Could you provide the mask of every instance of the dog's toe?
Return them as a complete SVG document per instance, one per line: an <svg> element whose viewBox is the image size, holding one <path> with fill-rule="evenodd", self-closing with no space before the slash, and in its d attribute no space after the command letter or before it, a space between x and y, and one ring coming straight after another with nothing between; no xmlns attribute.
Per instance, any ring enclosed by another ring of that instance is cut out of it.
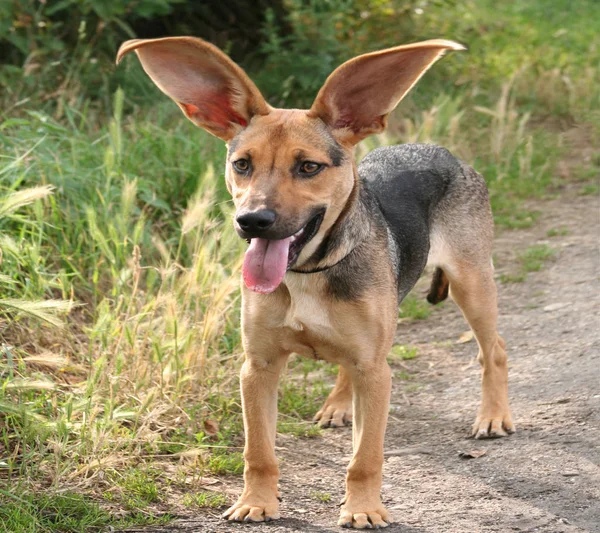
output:
<svg viewBox="0 0 600 533"><path fill-rule="evenodd" d="M389 521L384 518L381 514L377 512L353 513L347 511L343 511L338 522L339 526L347 528L364 529L381 529L389 526ZM387 511L382 510L382 514Z"/></svg>
<svg viewBox="0 0 600 533"><path fill-rule="evenodd" d="M227 510L222 516L224 518L230 521L241 522L264 522L278 519L280 517L276 505L250 505L239 502Z"/></svg>
<svg viewBox="0 0 600 533"><path fill-rule="evenodd" d="M475 439L498 438L505 437L515 432L515 427L509 415L508 416L492 417L478 417L472 428L472 435Z"/></svg>
<svg viewBox="0 0 600 533"><path fill-rule="evenodd" d="M323 428L334 428L343 427L352 423L352 408L350 403L349 405L343 404L333 404L327 405L327 402L321 410L317 413L313 419L313 422Z"/></svg>

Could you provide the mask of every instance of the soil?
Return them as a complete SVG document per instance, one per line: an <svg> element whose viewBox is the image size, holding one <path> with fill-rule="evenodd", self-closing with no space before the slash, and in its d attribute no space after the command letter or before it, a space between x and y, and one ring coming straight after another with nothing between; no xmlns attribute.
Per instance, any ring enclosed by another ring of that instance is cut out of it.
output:
<svg viewBox="0 0 600 533"><path fill-rule="evenodd" d="M458 308L450 301L435 309L426 320L400 322L397 342L418 347L418 358L392 365L395 375L387 437L382 497L395 522L385 531L409 533L543 532L548 533L600 532L600 204L598 196L578 196L579 185L563 189L559 199L531 204L543 214L532 228L500 232L496 242L495 263L498 276L517 270L517 254L535 244L545 243L557 252L538 272L530 272L522 283L498 283L500 298L499 331L507 342L510 365L510 397L517 433L507 438L475 441L468 436L479 403L479 368L475 341L462 334L469 330ZM343 495L345 468L351 455L351 428L325 430L322 436L310 440L278 435L277 452L281 460L282 520L264 524L233 524L220 519L221 509L199 510L168 525L142 529L146 532L308 532L337 531L338 503ZM209 488L228 493L232 503L242 489L242 477L224 478ZM547 238L548 229L566 228L567 234ZM429 279L415 289L424 299ZM318 493L331 495L330 501L320 501ZM461 459L460 452L477 456Z"/></svg>

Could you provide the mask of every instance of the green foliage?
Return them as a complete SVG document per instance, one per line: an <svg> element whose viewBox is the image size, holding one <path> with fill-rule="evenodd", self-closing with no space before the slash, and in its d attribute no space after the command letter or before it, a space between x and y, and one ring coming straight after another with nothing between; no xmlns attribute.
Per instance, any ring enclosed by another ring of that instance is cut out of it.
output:
<svg viewBox="0 0 600 533"><path fill-rule="evenodd" d="M0 491L0 530L15 533L80 533L99 532L110 526L119 528L134 524L138 525L163 523L169 520L169 516L155 517L147 513L141 514L135 513L120 517L113 516L91 500L80 494L66 493L53 495L39 494L13 494Z"/></svg>
<svg viewBox="0 0 600 533"><path fill-rule="evenodd" d="M545 262L555 256L556 251L545 244L531 246L519 255L519 259L525 272L530 272L539 271Z"/></svg>
<svg viewBox="0 0 600 533"><path fill-rule="evenodd" d="M131 468L122 473L114 470L110 480L122 489L122 498L126 507L130 509L143 509L152 503L160 501L157 479L160 475L159 471L149 468L145 469L139 468Z"/></svg>
<svg viewBox="0 0 600 533"><path fill-rule="evenodd" d="M209 456L205 465L209 473L214 475L235 474L242 474L244 469L244 462L242 453L238 452L228 453L222 453L217 451Z"/></svg>
<svg viewBox="0 0 600 533"><path fill-rule="evenodd" d="M412 346L398 345L394 345L391 350L389 356L391 360L411 360L416 358L418 354L417 348Z"/></svg>
<svg viewBox="0 0 600 533"><path fill-rule="evenodd" d="M277 425L277 432L298 437L303 437L310 438L317 437L322 435L322 430L319 426L315 425L311 422L290 420L278 420ZM312 406L313 412L315 406Z"/></svg>
<svg viewBox="0 0 600 533"><path fill-rule="evenodd" d="M510 273L504 273L500 275L500 281L504 283L518 283L525 280L528 273L540 271L545 263L556 256L556 251L544 243L532 246L517 254L519 266L518 271ZM556 233L562 235L563 233Z"/></svg>
<svg viewBox="0 0 600 533"><path fill-rule="evenodd" d="M551 229L547 231L546 235L548 236L546 237L564 236L568 234L568 229L566 228L551 228Z"/></svg>
<svg viewBox="0 0 600 533"><path fill-rule="evenodd" d="M320 502L325 503L330 502L331 500L331 494L327 492L315 491L311 491L310 496L314 499Z"/></svg>
<svg viewBox="0 0 600 533"><path fill-rule="evenodd" d="M424 298L415 296L413 293L407 295L401 304L399 312L399 317L408 319L423 320L429 317L432 311L431 307Z"/></svg>
<svg viewBox="0 0 600 533"><path fill-rule="evenodd" d="M228 504L227 498L224 494L215 492L202 491L204 492L189 493L184 496L184 500L183 502L186 507L195 507L204 508L202 507L215 508L222 507Z"/></svg>
<svg viewBox="0 0 600 533"><path fill-rule="evenodd" d="M342 62L361 53L410 41L413 37L415 10L424 11L417 0L378 1L356 0L287 0L287 16L284 21L277 18L272 10L267 10L265 24L262 30L265 38L258 50L263 60L254 78L272 105L278 106L309 107L326 78ZM455 4L450 0L438 0L432 4L436 9Z"/></svg>

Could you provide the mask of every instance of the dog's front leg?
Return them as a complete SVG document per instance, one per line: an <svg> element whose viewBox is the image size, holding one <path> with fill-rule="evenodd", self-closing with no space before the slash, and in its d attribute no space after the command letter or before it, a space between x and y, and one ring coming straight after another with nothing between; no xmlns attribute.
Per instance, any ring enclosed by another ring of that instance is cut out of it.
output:
<svg viewBox="0 0 600 533"><path fill-rule="evenodd" d="M279 499L278 488L279 470L274 451L276 430L277 408L277 390L280 373L286 357L269 358L255 357L247 354L247 358L242 368L240 376L243 414L246 442L244 453L245 462L244 479L245 486L242 494L236 503L223 514L224 518L235 521L262 522L279 518Z"/></svg>
<svg viewBox="0 0 600 533"><path fill-rule="evenodd" d="M391 517L381 502L380 495L382 477L384 437L388 415L391 387L391 372L384 355L376 361L347 368L352 380L353 390L353 444L354 454L348 468L346 483L346 494L342 507L338 525L357 528L370 528L387 527Z"/></svg>

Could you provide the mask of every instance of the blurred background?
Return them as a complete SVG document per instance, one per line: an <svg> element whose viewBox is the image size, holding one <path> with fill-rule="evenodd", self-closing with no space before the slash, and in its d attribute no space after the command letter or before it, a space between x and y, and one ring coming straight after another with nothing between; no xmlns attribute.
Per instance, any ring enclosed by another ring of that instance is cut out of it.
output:
<svg viewBox="0 0 600 533"><path fill-rule="evenodd" d="M308 107L327 76L338 64L360 53L429 38L453 39L468 46L468 52L453 53L431 69L391 117L387 133L365 140L356 151L358 159L375 146L405 142L432 142L445 146L482 173L489 185L498 231L531 226L539 213L528 206L529 199L556 197L567 184L577 184L583 194L598 194L600 122L600 3L593 0L321 0L241 0L190 2L179 0L0 0L0 523L9 531L86 531L85 527L161 521L153 507L162 501L167 477L172 497L186 505L221 507L226 499L218 493L200 492L190 500L189 483L206 475L240 474L242 436L237 373L242 357L239 334L239 267L244 244L234 235L230 221L232 208L223 183L224 144L192 125L147 78L136 60L129 57L116 69L113 59L122 40L188 34L214 42L247 70L272 106ZM320 434L308 421L330 389L335 370L314 361L292 361L280 393L279 432L308 437ZM400 313L419 316L423 297L409 296ZM188 479L186 493L177 495L179 479Z"/></svg>

